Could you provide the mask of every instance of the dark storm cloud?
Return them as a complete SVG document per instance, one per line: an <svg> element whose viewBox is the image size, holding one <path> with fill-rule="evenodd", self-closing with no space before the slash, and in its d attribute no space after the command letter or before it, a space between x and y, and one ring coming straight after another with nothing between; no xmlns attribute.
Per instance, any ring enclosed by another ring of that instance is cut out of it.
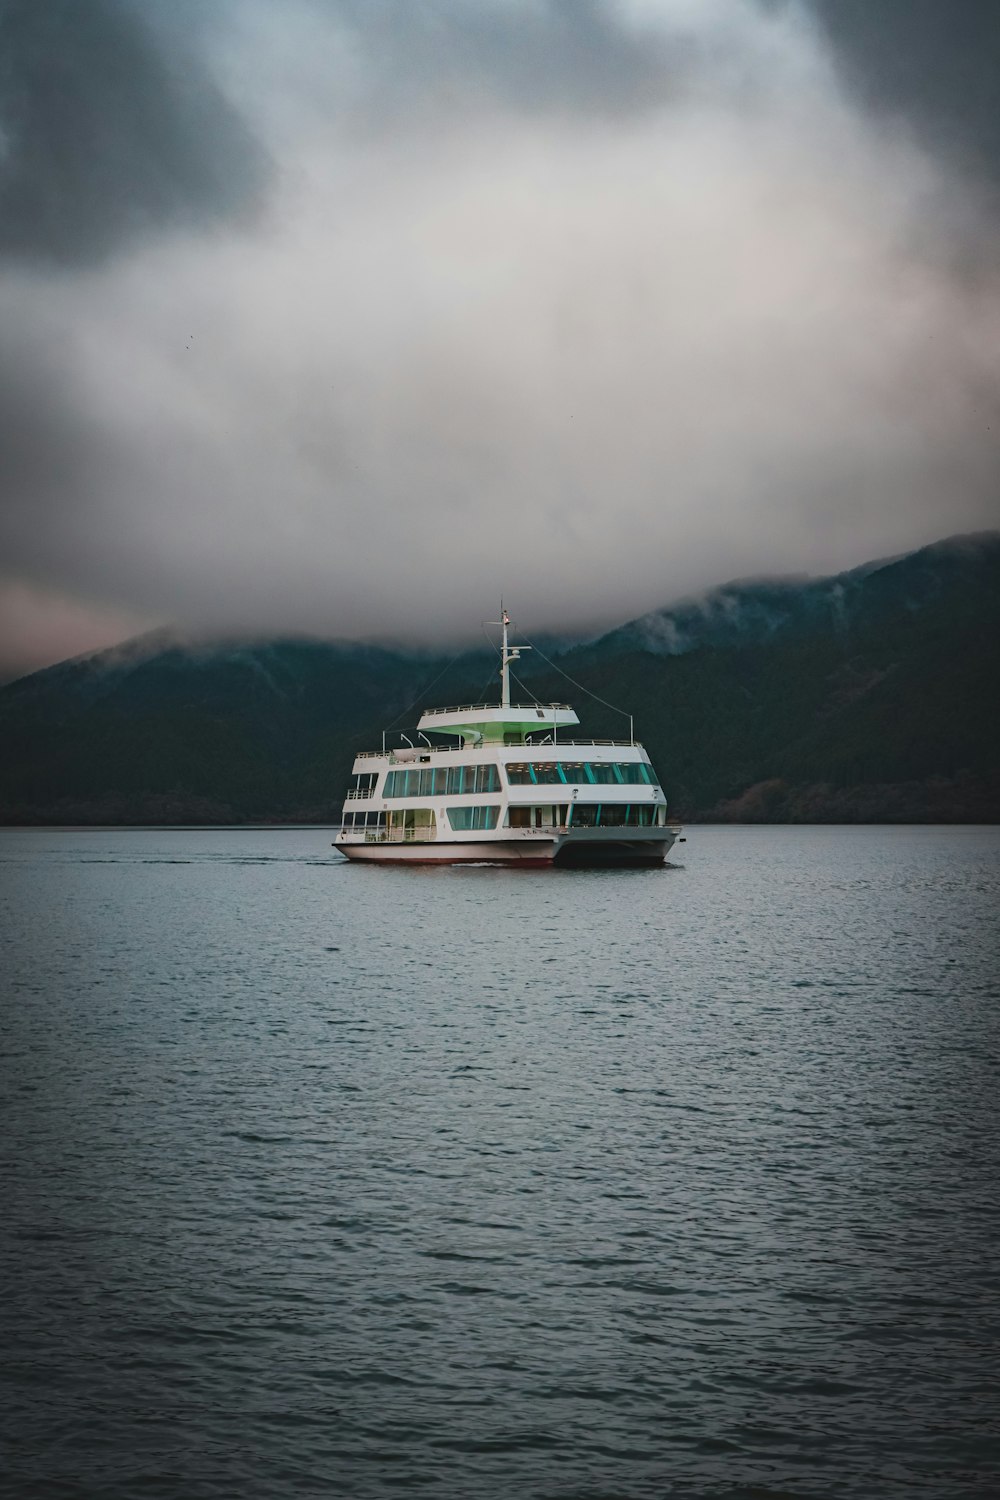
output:
<svg viewBox="0 0 1000 1500"><path fill-rule="evenodd" d="M0 255L31 263L50 262L65 266L94 264L122 245L165 226L216 223L246 210L261 187L263 171L260 151L197 57L151 33L138 10L113 0L0 0Z"/></svg>
<svg viewBox="0 0 1000 1500"><path fill-rule="evenodd" d="M625 28L604 0L532 0L532 4L475 5L463 0L427 0L419 5L397 0L313 0L317 11L335 20L342 36L378 67L368 73L374 103L382 114L401 114L435 101L443 105L474 96L496 98L521 111L637 111L663 99L686 72L695 37L676 36L666 45L662 33L651 27Z"/></svg>
<svg viewBox="0 0 1000 1500"><path fill-rule="evenodd" d="M910 121L930 147L961 159L1000 178L1000 4L993 0L824 0L808 0L833 43L845 79L869 108L883 116L898 112Z"/></svg>
<svg viewBox="0 0 1000 1500"><path fill-rule="evenodd" d="M504 4L448 0L305 0L304 8L328 19L367 63L368 101L381 119L474 96L497 99L522 111L639 112L658 105L728 69L730 86L743 58L741 84L746 92L766 88L769 82L746 63L747 27L706 27L696 4L681 7L669 32L657 23L656 5L619 5L610 0L535 0ZM819 22L830 43L844 81L864 104L883 116L895 112L913 123L931 146L961 153L1000 172L1000 5L989 0L750 0L763 14L798 11ZM711 0L703 0L703 14L719 9Z"/></svg>
<svg viewBox="0 0 1000 1500"><path fill-rule="evenodd" d="M65 389L58 370L37 345L38 327L31 329L32 338L12 325L13 316L5 325L0 374L0 493L5 501L0 511L0 538L7 549L28 547L33 539L41 548L51 544L39 522L56 521L60 503L71 504L70 495L86 478L94 440L85 419L76 408L72 393Z"/></svg>
<svg viewBox="0 0 1000 1500"><path fill-rule="evenodd" d="M60 621L70 650L105 639L116 621L351 634L452 635L472 627L501 588L532 628L611 623L735 574L840 567L995 521L1000 450L1000 306L991 197L950 144L973 123L934 134L933 90L869 84L912 40L895 5L896 32L837 26L818 0L255 0L96 0L29 5L0 0L10 50L0 94L9 221L0 218L0 536L8 577L0 582L0 626L23 643L43 619Z"/></svg>

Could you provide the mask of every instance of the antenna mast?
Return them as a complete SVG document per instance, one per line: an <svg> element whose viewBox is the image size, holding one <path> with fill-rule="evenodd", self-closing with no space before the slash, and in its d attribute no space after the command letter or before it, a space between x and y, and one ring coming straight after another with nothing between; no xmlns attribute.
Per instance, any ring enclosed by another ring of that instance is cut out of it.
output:
<svg viewBox="0 0 1000 1500"><path fill-rule="evenodd" d="M512 646L507 644L507 628L510 623L510 618L501 599L501 618L490 621L491 625L499 625L504 633L501 648L501 708L510 708L510 661L517 661L522 651L529 651L532 646Z"/></svg>
<svg viewBox="0 0 1000 1500"><path fill-rule="evenodd" d="M517 651L510 652L508 648L508 627L510 623L509 616L506 610L503 606L501 610L502 622L501 685L501 707L510 708L509 663L517 658Z"/></svg>

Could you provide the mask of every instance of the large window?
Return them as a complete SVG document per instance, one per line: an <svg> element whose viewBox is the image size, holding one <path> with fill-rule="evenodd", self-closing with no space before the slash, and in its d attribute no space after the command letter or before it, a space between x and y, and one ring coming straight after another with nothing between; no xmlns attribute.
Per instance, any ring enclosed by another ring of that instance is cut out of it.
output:
<svg viewBox="0 0 1000 1500"><path fill-rule="evenodd" d="M436 821L434 811L429 807L393 809L386 813L386 823L384 837L389 841L402 842L434 840L436 834Z"/></svg>
<svg viewBox="0 0 1000 1500"><path fill-rule="evenodd" d="M564 803L551 805L514 805L509 807L505 821L506 825L515 828L536 828L565 827L567 822L568 805Z"/></svg>
<svg viewBox="0 0 1000 1500"><path fill-rule="evenodd" d="M553 784L564 784L566 779L559 762L542 762L532 764L529 768L533 783L538 785Z"/></svg>
<svg viewBox="0 0 1000 1500"><path fill-rule="evenodd" d="M385 813L376 811L363 812L345 809L342 819L342 826L349 830L359 830L382 827L385 821Z"/></svg>
<svg viewBox="0 0 1000 1500"><path fill-rule="evenodd" d="M630 804L616 803L574 803L572 809L572 825L579 827L637 827L664 826L666 821L666 807L652 803Z"/></svg>
<svg viewBox="0 0 1000 1500"><path fill-rule="evenodd" d="M625 784L643 784L656 785L655 778L650 767L646 764L641 762L628 762L615 764L615 770L621 782Z"/></svg>
<svg viewBox="0 0 1000 1500"><path fill-rule="evenodd" d="M498 767L492 763L478 765L451 765L446 767L393 770L388 773L383 795L387 798L429 796L433 795L444 796L495 792L500 790Z"/></svg>
<svg viewBox="0 0 1000 1500"><path fill-rule="evenodd" d="M508 782L513 785L589 784L604 785L636 784L657 785L649 763L639 761L617 762L552 761L537 762L508 763L506 767Z"/></svg>
<svg viewBox="0 0 1000 1500"><path fill-rule="evenodd" d="M448 819L454 831L484 830L496 829L500 808L496 805L479 805L475 806L451 807L447 808Z"/></svg>

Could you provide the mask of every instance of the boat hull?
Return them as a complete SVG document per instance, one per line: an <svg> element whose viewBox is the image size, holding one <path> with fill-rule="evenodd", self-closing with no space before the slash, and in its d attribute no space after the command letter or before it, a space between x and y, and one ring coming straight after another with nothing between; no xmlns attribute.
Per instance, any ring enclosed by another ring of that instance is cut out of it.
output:
<svg viewBox="0 0 1000 1500"><path fill-rule="evenodd" d="M550 838L526 837L511 839L452 841L439 840L406 842L386 841L337 841L335 847L350 860L357 862L405 864L441 864L486 863L519 866L594 867L648 867L662 865L676 838L675 830L657 829L654 837L640 838L609 837L613 830L588 830L585 836L574 831Z"/></svg>
<svg viewBox="0 0 1000 1500"><path fill-rule="evenodd" d="M565 841L556 852L552 861L556 866L568 868L599 867L641 867L662 866L675 840L674 834L652 840L625 839Z"/></svg>

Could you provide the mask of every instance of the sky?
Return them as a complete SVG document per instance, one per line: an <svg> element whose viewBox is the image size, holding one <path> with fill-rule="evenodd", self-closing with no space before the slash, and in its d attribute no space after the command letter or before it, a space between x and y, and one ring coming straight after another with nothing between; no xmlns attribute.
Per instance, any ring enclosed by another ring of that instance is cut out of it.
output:
<svg viewBox="0 0 1000 1500"><path fill-rule="evenodd" d="M435 643L476 639L502 594L526 630L599 630L737 576L830 572L1000 521L1000 6L986 0L334 0L0 0L0 675L9 677L163 624L197 633L305 634Z"/></svg>

